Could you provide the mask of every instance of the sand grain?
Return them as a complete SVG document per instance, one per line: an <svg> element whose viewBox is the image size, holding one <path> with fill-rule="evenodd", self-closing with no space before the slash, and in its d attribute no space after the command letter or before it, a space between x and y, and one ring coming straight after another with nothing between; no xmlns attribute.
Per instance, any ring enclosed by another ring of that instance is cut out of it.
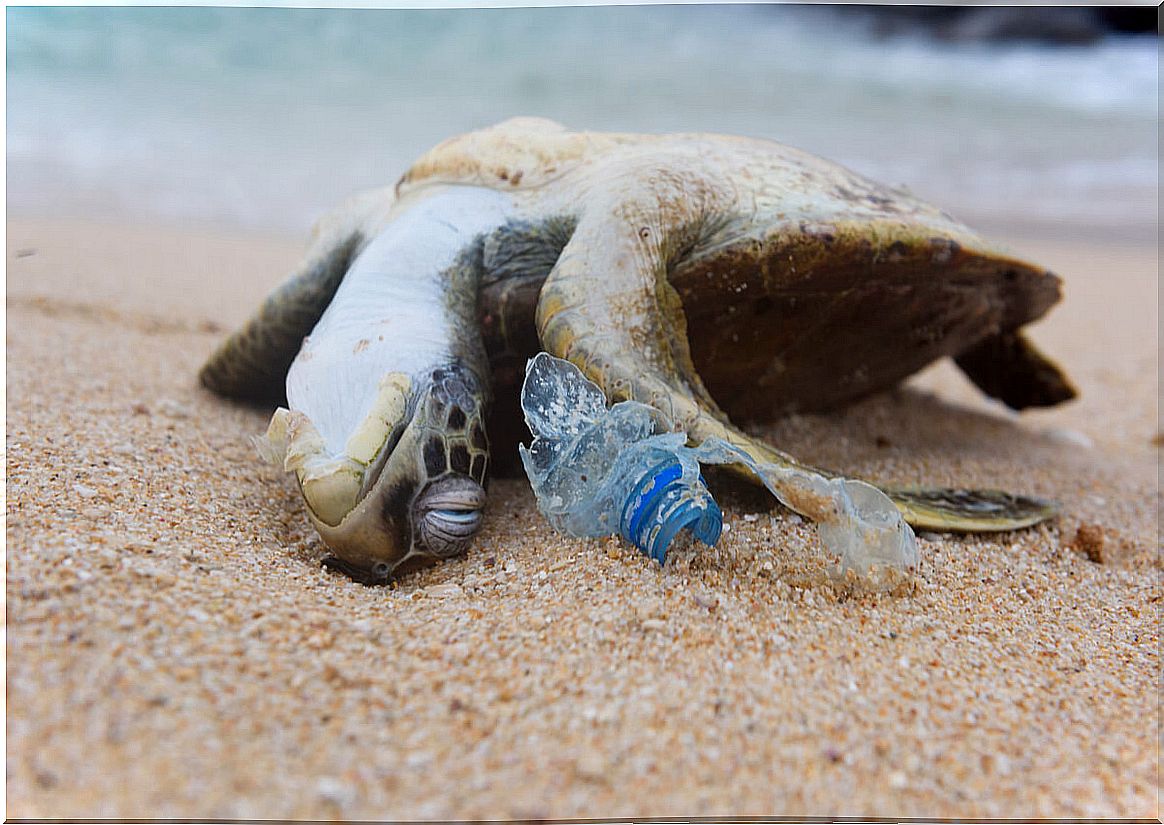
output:
<svg viewBox="0 0 1164 825"><path fill-rule="evenodd" d="M795 455L883 480L1002 486L1058 498L1065 514L1053 524L1002 536L921 536L924 564L909 596L857 595L812 583L820 566L812 527L749 490L722 488L729 526L719 548L678 553L663 570L616 540L573 541L547 529L523 481L497 481L484 531L468 555L385 588L366 588L319 568L323 550L301 512L291 480L256 461L247 438L265 428L267 412L212 398L193 379L203 358L295 260L298 244L281 239L86 223L9 222L7 372L7 816L16 817L371 818L375 819L755 815L853 815L969 817L1157 817L1159 618L1156 278L1154 250L1051 242L1025 250L1067 275L1067 301L1034 336L1071 369L1084 398L1061 410L1011 417L979 398L951 368L940 365L906 387L827 416L800 416L765 429ZM1094 527L1103 536L1101 559L1077 538Z"/></svg>

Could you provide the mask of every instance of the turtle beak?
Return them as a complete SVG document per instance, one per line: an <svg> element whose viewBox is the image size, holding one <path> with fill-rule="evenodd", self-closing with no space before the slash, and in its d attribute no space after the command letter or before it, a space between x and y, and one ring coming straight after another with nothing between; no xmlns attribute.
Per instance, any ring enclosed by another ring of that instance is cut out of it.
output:
<svg viewBox="0 0 1164 825"><path fill-rule="evenodd" d="M420 452L420 427L413 420L395 444L385 444L383 450L389 450L377 464L369 468L360 485L365 490L352 507L333 523L317 510L308 489L301 484L310 519L337 560L328 566L341 570L357 580L367 583L384 583L404 559L415 554L412 506L424 482L418 463Z"/></svg>
<svg viewBox="0 0 1164 825"><path fill-rule="evenodd" d="M481 485L469 476L449 470L432 479L425 472L426 455L431 460L431 434L414 420L387 457L380 473L363 499L336 526L325 523L309 508L309 514L321 536L336 556L327 566L366 584L382 584L401 569L457 555L464 551L481 525L487 495Z"/></svg>

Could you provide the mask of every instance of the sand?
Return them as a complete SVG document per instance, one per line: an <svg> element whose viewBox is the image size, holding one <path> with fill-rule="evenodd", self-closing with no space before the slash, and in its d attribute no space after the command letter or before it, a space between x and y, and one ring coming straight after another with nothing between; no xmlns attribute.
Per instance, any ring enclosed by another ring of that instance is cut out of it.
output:
<svg viewBox="0 0 1164 825"><path fill-rule="evenodd" d="M1064 514L1039 528L991 537L921 536L923 563L914 589L903 595L860 594L821 583L813 529L754 492L720 484L727 530L717 549L679 552L662 569L617 540L575 540L551 532L522 479L494 482L485 528L469 554L384 588L367 588L319 568L324 551L305 519L290 478L258 463L246 439L264 429L269 412L218 400L196 386L199 363L297 259L299 241L205 229L57 220L10 220L7 253L7 816L398 819L707 816L1158 817L1160 571L1157 258L1153 246L1055 238L1010 243L1065 276L1067 301L1032 333L1071 372L1083 396L1065 408L1015 416L980 398L951 366L938 365L899 389L830 415L793 417L762 432L800 457L886 481L964 482L1053 496Z"/></svg>

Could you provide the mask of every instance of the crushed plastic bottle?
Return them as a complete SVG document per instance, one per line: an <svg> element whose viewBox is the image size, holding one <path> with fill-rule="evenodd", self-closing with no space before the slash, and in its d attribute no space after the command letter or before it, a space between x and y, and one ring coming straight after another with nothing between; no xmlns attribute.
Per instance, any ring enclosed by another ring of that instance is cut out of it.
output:
<svg viewBox="0 0 1164 825"><path fill-rule="evenodd" d="M906 571L917 568L918 552L914 534L891 500L876 487L858 480L826 476L803 466L757 461L741 447L713 437L694 448L686 446L686 433L676 431L661 411L636 401L622 401L607 409L602 391L571 363L541 352L528 362L520 401L534 441L519 450L540 509L554 527L576 536L621 535L649 556L662 562L673 539L684 528L705 544L715 545L722 528L722 514L703 481L699 464L745 464L783 505L816 521L823 545L838 558L838 572L869 573L873 568Z"/></svg>
<svg viewBox="0 0 1164 825"><path fill-rule="evenodd" d="M686 434L671 431L670 424L658 409L633 401L622 402L607 410L603 392L570 363L541 352L528 363L521 399L526 422L535 437L529 448L520 447L522 462L536 494L540 510L555 528L579 537L619 534L661 564L674 538L684 528L704 544L715 545L722 530L722 513L705 485L695 453L685 446Z"/></svg>

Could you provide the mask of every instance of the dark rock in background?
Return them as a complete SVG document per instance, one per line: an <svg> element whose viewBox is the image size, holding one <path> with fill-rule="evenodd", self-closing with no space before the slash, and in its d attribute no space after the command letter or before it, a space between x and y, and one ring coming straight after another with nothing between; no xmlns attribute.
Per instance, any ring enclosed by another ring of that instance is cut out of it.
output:
<svg viewBox="0 0 1164 825"><path fill-rule="evenodd" d="M1155 7L1110 6L1106 7L968 6L871 6L832 6L826 11L840 18L863 22L876 37L888 37L912 35L959 43L990 42L1029 42L1063 45L1087 45L1111 34L1158 34L1159 9Z"/></svg>
<svg viewBox="0 0 1164 825"><path fill-rule="evenodd" d="M1152 34L1159 35L1160 8L1156 6L1143 7L1111 6L1096 9L1110 30L1117 33Z"/></svg>
<svg viewBox="0 0 1164 825"><path fill-rule="evenodd" d="M1010 7L988 7L964 9L964 13L948 23L939 25L935 30L935 35L940 38L957 42L972 42L985 41L996 42L1019 41L1069 45L1083 45L1100 40L1105 34L1105 27L1096 9L1076 7L1066 8Z"/></svg>

